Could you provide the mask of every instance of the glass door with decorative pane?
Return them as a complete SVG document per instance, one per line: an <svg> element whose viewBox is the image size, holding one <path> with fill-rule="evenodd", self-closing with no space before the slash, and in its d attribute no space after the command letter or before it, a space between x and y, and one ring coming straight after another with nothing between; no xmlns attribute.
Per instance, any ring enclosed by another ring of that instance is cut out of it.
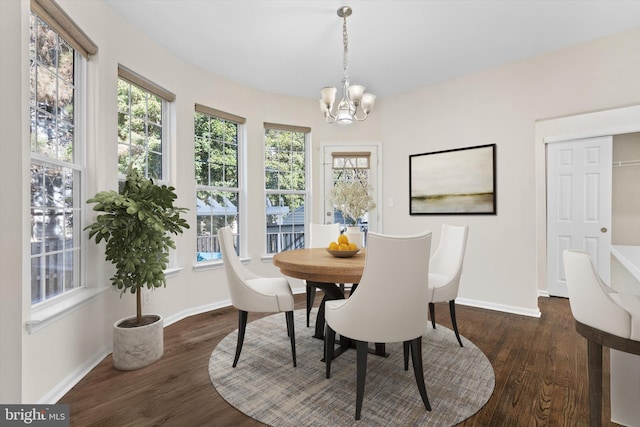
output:
<svg viewBox="0 0 640 427"><path fill-rule="evenodd" d="M338 182L359 182L366 188L376 206L379 206L378 165L379 167L378 155L379 147L375 145L324 145L323 150L323 167L324 223L341 223L344 230L354 219L346 218L341 211L335 208L331 202L330 192ZM355 219L358 227L363 231L379 231L379 209L376 207Z"/></svg>

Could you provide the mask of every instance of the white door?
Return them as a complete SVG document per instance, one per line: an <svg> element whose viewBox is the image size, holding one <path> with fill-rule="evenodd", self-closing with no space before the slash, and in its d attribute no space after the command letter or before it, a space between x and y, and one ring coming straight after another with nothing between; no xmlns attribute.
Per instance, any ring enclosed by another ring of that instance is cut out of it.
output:
<svg viewBox="0 0 640 427"><path fill-rule="evenodd" d="M586 251L590 254L601 278L608 284L610 273L611 216L612 204L611 200L612 178L612 136L567 141L547 144L547 282L550 295L568 297L562 253L565 249L577 249Z"/></svg>
<svg viewBox="0 0 640 427"><path fill-rule="evenodd" d="M378 145L324 145L323 150L323 169L324 223L334 223L334 209L329 200L329 193L338 179L342 179L349 174L356 174L361 179L367 181L370 188L369 192L377 206L380 206L378 170L379 166ZM364 220L368 230L379 232L379 211L377 207L368 212Z"/></svg>

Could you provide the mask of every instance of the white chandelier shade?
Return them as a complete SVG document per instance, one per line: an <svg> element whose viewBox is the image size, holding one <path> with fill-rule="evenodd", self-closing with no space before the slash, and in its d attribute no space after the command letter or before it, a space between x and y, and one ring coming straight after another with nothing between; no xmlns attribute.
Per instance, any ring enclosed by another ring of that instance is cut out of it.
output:
<svg viewBox="0 0 640 427"><path fill-rule="evenodd" d="M321 97L320 102L321 110L325 118L328 123L350 124L354 121L363 121L367 119L369 113L373 107L375 100L375 95L365 92L365 87L361 85L350 85L348 74L348 38L346 18L351 15L352 11L349 6L344 6L337 10L338 17L343 18L343 78L342 82L343 86L342 98L334 110L337 91L336 87L325 87L321 89Z"/></svg>

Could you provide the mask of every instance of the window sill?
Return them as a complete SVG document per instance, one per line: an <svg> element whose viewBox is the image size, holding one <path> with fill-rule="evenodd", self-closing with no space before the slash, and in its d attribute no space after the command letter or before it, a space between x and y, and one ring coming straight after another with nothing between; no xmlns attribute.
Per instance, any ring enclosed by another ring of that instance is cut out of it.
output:
<svg viewBox="0 0 640 427"><path fill-rule="evenodd" d="M204 261L193 265L193 271L199 272L200 271L204 271L223 268L224 264L222 260L217 260L213 261ZM240 258L240 262L245 265L249 264L252 260L249 258Z"/></svg>
<svg viewBox="0 0 640 427"><path fill-rule="evenodd" d="M97 296L111 287L103 287L101 288L92 288L80 290L76 293L55 303L39 308L32 309L30 319L25 322L25 325L29 334L33 334L74 311L90 301Z"/></svg>
<svg viewBox="0 0 640 427"><path fill-rule="evenodd" d="M178 275L183 269L184 268L179 267L177 268L169 268L164 271L165 275L165 278L173 277Z"/></svg>
<svg viewBox="0 0 640 427"><path fill-rule="evenodd" d="M220 259L215 261L203 261L193 265L192 269L197 272L201 271L205 271L209 270L218 269L223 267L223 263Z"/></svg>

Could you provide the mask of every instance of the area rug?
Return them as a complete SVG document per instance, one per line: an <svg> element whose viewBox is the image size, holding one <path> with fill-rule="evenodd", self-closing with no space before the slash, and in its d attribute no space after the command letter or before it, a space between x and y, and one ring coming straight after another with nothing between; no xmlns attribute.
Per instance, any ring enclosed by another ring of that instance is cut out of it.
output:
<svg viewBox="0 0 640 427"><path fill-rule="evenodd" d="M292 426L350 426L355 424L356 350L349 350L333 360L331 378L325 379L325 366L321 359L323 355L323 341L312 337L313 329L304 327L306 320L305 310L295 310L297 368L293 368L290 343L287 336L284 312L248 323L243 348L237 368L232 368L237 336L237 330L226 336L213 351L209 363L209 373L213 386L227 402L248 416L265 424L281 427ZM364 426L405 426L409 425L450 426L460 423L474 414L486 404L493 391L495 383L494 371L487 357L470 341L461 336L464 347L459 346L452 330L437 324L437 329L428 328L423 338L423 360L426 386L432 410L426 411L420 398L411 364L407 372L403 367L403 351L401 343L387 344L388 358L369 355L361 421L357 423Z"/></svg>

